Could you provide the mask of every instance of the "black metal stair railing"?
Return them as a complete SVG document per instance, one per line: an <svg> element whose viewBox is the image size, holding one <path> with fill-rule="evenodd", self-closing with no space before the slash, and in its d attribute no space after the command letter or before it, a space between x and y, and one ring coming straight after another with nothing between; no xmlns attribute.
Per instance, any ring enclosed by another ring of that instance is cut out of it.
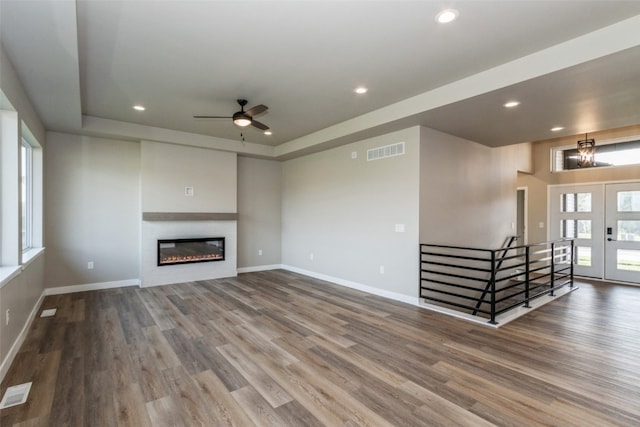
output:
<svg viewBox="0 0 640 427"><path fill-rule="evenodd" d="M556 290L567 285L573 287L574 240L567 239L527 245L513 246L516 237L509 239L505 247L497 249L489 249L427 244L420 244L420 298L428 303L455 309L476 316L487 318L490 323L496 324L496 317L512 309L523 306L529 307L531 301L544 295L553 295Z"/></svg>

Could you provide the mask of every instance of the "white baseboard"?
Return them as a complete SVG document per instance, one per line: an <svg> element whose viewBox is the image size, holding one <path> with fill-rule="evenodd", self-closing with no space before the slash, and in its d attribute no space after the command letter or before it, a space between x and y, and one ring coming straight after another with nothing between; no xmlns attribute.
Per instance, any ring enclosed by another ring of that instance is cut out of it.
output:
<svg viewBox="0 0 640 427"><path fill-rule="evenodd" d="M290 271L308 276L350 288L358 290L393 300L417 306L419 306L419 298L385 290L367 285L323 274L286 265L282 265L281 268Z"/></svg>
<svg viewBox="0 0 640 427"><path fill-rule="evenodd" d="M279 269L283 269L284 268L282 264L275 264L271 265L267 265L248 267L242 267L237 269L238 274L239 273L246 273L264 271Z"/></svg>
<svg viewBox="0 0 640 427"><path fill-rule="evenodd" d="M140 286L140 279L129 279L127 280L115 281L87 284L67 286L51 288L47 288L43 291L45 296L66 294L71 293L118 288L123 287L136 286Z"/></svg>
<svg viewBox="0 0 640 427"><path fill-rule="evenodd" d="M44 291L37 300L24 325L10 349L5 358L0 365L0 382L2 382L20 348L25 340L31 326L34 320L45 297L45 293Z"/></svg>

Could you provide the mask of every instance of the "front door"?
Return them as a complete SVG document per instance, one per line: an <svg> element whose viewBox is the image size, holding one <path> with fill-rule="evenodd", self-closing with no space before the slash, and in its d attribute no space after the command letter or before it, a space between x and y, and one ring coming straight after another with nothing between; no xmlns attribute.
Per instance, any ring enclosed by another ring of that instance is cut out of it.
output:
<svg viewBox="0 0 640 427"><path fill-rule="evenodd" d="M549 236L551 240L566 238L575 238L574 275L617 281L640 283L640 183L621 183L619 184L600 184L551 187L549 191Z"/></svg>
<svg viewBox="0 0 640 427"><path fill-rule="evenodd" d="M571 186L551 187L549 194L550 198L549 203L550 212L549 225L550 240L555 240L563 238L575 238L574 269L574 275L587 277L602 278L604 265L603 261L604 219L604 191L602 185L577 185Z"/></svg>
<svg viewBox="0 0 640 427"><path fill-rule="evenodd" d="M625 183L621 184L606 184L606 220L605 261L605 279L617 281L640 282L640 183Z"/></svg>

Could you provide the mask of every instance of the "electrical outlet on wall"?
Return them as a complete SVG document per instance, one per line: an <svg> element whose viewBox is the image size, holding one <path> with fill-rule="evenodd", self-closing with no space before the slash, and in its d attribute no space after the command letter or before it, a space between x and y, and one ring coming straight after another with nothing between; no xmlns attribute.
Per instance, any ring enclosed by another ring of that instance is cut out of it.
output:
<svg viewBox="0 0 640 427"><path fill-rule="evenodd" d="M259 249L258 252L258 256L262 256L263 252L262 249Z"/></svg>
<svg viewBox="0 0 640 427"><path fill-rule="evenodd" d="M87 269L94 269L94 263L93 261L89 261L87 264Z"/></svg>

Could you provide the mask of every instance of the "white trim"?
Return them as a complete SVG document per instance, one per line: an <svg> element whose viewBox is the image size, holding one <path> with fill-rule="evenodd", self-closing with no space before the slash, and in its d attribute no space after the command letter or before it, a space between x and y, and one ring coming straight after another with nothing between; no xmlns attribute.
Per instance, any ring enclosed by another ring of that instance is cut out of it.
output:
<svg viewBox="0 0 640 427"><path fill-rule="evenodd" d="M636 282L619 281L613 280L594 277L582 276L575 276L574 274L574 281L578 279L581 279L587 281L593 281L607 283L611 283L621 285L631 286L636 287L640 287L640 283Z"/></svg>
<svg viewBox="0 0 640 427"><path fill-rule="evenodd" d="M615 184L636 183L640 183L640 180L636 178L636 179L619 180L601 181L574 182L570 183L548 184L547 187L572 187L587 185L597 185L601 184L605 185L610 184Z"/></svg>
<svg viewBox="0 0 640 427"><path fill-rule="evenodd" d="M419 306L419 298L385 290L351 281L310 271L287 265L283 265L282 268L283 269L315 278L350 288L358 290L393 300L410 304L415 306Z"/></svg>
<svg viewBox="0 0 640 427"><path fill-rule="evenodd" d="M33 248L28 251L24 254L28 254L28 258L23 260L23 264L18 266L2 267L0 265L0 289L2 288L7 284L13 279L22 273L23 270L30 264L37 259L40 255L44 253L44 248Z"/></svg>
<svg viewBox="0 0 640 427"><path fill-rule="evenodd" d="M254 266L250 267L243 267L237 268L237 272L238 274L242 273L246 273L264 271L279 269L283 269L284 268L282 264L275 264L271 265Z"/></svg>
<svg viewBox="0 0 640 427"><path fill-rule="evenodd" d="M20 274L22 270L21 266L16 266L4 267L0 266L0 290L13 279Z"/></svg>
<svg viewBox="0 0 640 427"><path fill-rule="evenodd" d="M45 296L53 295L57 295L80 292L109 289L134 286L140 286L140 279L129 279L127 280L115 281L86 284L49 288L45 288L44 293Z"/></svg>
<svg viewBox="0 0 640 427"><path fill-rule="evenodd" d="M444 314L484 326L495 328L499 328L513 321L550 302L578 289L574 280L574 285L572 288L567 285L555 291L555 296L545 295L531 301L528 308L523 306L510 310L503 314L496 317L496 324L489 323L489 319L480 317L439 306L423 302L421 302L419 306L428 310Z"/></svg>
<svg viewBox="0 0 640 427"><path fill-rule="evenodd" d="M34 261L41 255L44 253L45 249L44 247L35 247L23 252L22 257L22 263L21 265L23 270L25 268Z"/></svg>
<svg viewBox="0 0 640 427"><path fill-rule="evenodd" d="M0 382L3 381L5 376L8 371L25 339L44 299L45 295L44 291L38 299L31 312L28 317L28 318L13 344L9 350L5 358L0 365Z"/></svg>

